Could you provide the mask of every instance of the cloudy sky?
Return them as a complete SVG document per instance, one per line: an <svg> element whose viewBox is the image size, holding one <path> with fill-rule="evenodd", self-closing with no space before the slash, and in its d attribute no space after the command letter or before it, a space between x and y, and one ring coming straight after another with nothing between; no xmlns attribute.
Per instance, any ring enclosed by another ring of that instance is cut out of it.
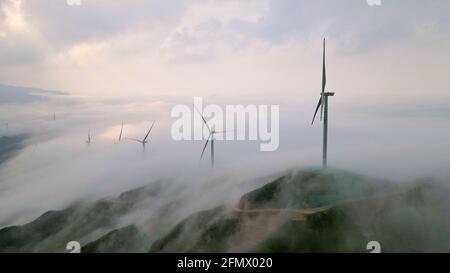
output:
<svg viewBox="0 0 450 273"><path fill-rule="evenodd" d="M449 50L450 3L445 0L426 1L418 0L382 1L382 6L369 6L365 0L336 1L332 0L249 0L239 1L173 0L167 1L145 0L81 0L81 6L71 6L64 0L0 0L0 83L60 90L79 95L106 96L126 96L135 95L156 96L191 95L241 97L277 97L298 103L316 96L320 86L320 68L321 38L328 37L328 84L347 102L369 98L373 101L410 100L419 101L439 96L441 101L450 99L446 87L450 82L448 72L450 67Z"/></svg>

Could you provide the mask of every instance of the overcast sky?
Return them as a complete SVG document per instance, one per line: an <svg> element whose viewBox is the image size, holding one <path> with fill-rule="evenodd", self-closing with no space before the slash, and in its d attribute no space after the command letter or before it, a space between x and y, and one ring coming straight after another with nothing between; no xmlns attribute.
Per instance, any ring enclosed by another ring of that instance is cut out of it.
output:
<svg viewBox="0 0 450 273"><path fill-rule="evenodd" d="M70 6L63 0L0 0L0 83L60 90L79 95L108 96L157 95L174 96L191 95L240 97L277 97L298 103L316 96L320 89L320 58L322 37L328 38L328 85L346 102L358 101L368 96L372 101L423 101L433 101L432 97L438 96L441 102L450 98L446 89L450 82L448 75L450 64L449 52L450 2L443 0L426 1L418 0L382 1L382 6L369 6L365 0L336 1L332 0L277 0L215 1L173 0L169 1L149 0L81 0L81 6Z"/></svg>

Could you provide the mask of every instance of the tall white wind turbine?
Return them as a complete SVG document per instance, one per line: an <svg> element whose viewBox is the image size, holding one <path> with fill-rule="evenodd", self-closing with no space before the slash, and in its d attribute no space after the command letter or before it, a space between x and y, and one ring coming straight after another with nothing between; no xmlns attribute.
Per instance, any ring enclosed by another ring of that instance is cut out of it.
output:
<svg viewBox="0 0 450 273"><path fill-rule="evenodd" d="M326 82L326 67L325 46L326 48L325 41L325 37L323 40L323 53L322 86L322 90L320 96L320 98L313 116L312 123L313 125L316 115L320 107L320 119L322 122L322 115L323 117L323 147L322 164L323 168L327 168L327 148L328 126L328 96L334 96L335 92L325 92Z"/></svg>
<svg viewBox="0 0 450 273"><path fill-rule="evenodd" d="M206 120L199 110L197 109L196 109L198 113L201 117L205 125L209 132L208 138L207 138L201 154L200 160L202 159L205 151L208 145L208 143L210 143L211 151L211 166L214 166L215 161L214 142L214 138L216 134L225 133L228 131L217 131L213 128L212 127L211 129Z"/></svg>

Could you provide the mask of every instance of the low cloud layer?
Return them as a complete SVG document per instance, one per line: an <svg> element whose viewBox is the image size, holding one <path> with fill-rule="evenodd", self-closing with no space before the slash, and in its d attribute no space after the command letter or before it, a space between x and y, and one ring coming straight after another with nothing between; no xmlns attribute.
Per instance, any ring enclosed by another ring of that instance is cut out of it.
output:
<svg viewBox="0 0 450 273"><path fill-rule="evenodd" d="M80 98L66 96L60 100L17 104L3 104L1 112L3 117L10 118L8 136L27 133L26 147L15 156L0 166L0 206L4 208L0 216L1 225L26 222L47 210L60 209L79 200L92 199L114 195L127 190L161 180L176 184L180 189L200 186L212 183L220 195L229 190L229 194L208 198L213 205L237 197L249 188L249 181L291 168L299 168L319 165L321 156L321 125L311 126L310 121L313 108L306 105L298 107L280 103L280 148L273 152L260 152L258 141L216 141L216 168L212 171L209 165L209 151L203 161L198 161L205 141L174 141L170 136L171 126L175 119L170 116L170 111L177 102L169 100L142 100L135 102L120 99ZM403 181L425 176L447 179L450 175L446 167L450 161L448 153L450 131L442 130L450 117L425 115L415 116L391 115L388 120L379 108L366 108L366 112L341 106L333 101L330 116L329 159L331 166L380 177ZM144 152L141 144L126 139L129 138L142 138L154 119L156 124L150 136L150 141ZM122 143L116 144L122 120L125 124ZM89 129L93 138L91 145L85 143ZM189 105L189 99L178 102ZM53 121L54 111L57 117ZM218 186L213 181L220 181Z"/></svg>

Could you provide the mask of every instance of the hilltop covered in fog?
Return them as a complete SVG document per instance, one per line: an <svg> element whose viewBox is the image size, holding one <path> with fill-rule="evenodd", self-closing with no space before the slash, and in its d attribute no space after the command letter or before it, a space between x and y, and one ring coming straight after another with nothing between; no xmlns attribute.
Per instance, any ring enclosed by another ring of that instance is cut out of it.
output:
<svg viewBox="0 0 450 273"><path fill-rule="evenodd" d="M213 208L206 207L192 214L179 214L190 201L182 197L173 200L167 194L167 180L126 192L116 197L104 199L93 203L76 204L61 211L50 211L28 224L0 229L0 252L64 252L66 242L76 240L82 244L82 252L226 252L232 251L283 252L365 252L367 242L375 240L380 242L385 252L404 252L445 251L450 244L446 239L446 232L450 227L450 223L446 218L449 202L445 199L450 189L430 180L405 183L401 184L337 170L324 171L308 169L287 172L272 181L245 194L235 203L226 203ZM163 196L165 202L159 202Z"/></svg>

